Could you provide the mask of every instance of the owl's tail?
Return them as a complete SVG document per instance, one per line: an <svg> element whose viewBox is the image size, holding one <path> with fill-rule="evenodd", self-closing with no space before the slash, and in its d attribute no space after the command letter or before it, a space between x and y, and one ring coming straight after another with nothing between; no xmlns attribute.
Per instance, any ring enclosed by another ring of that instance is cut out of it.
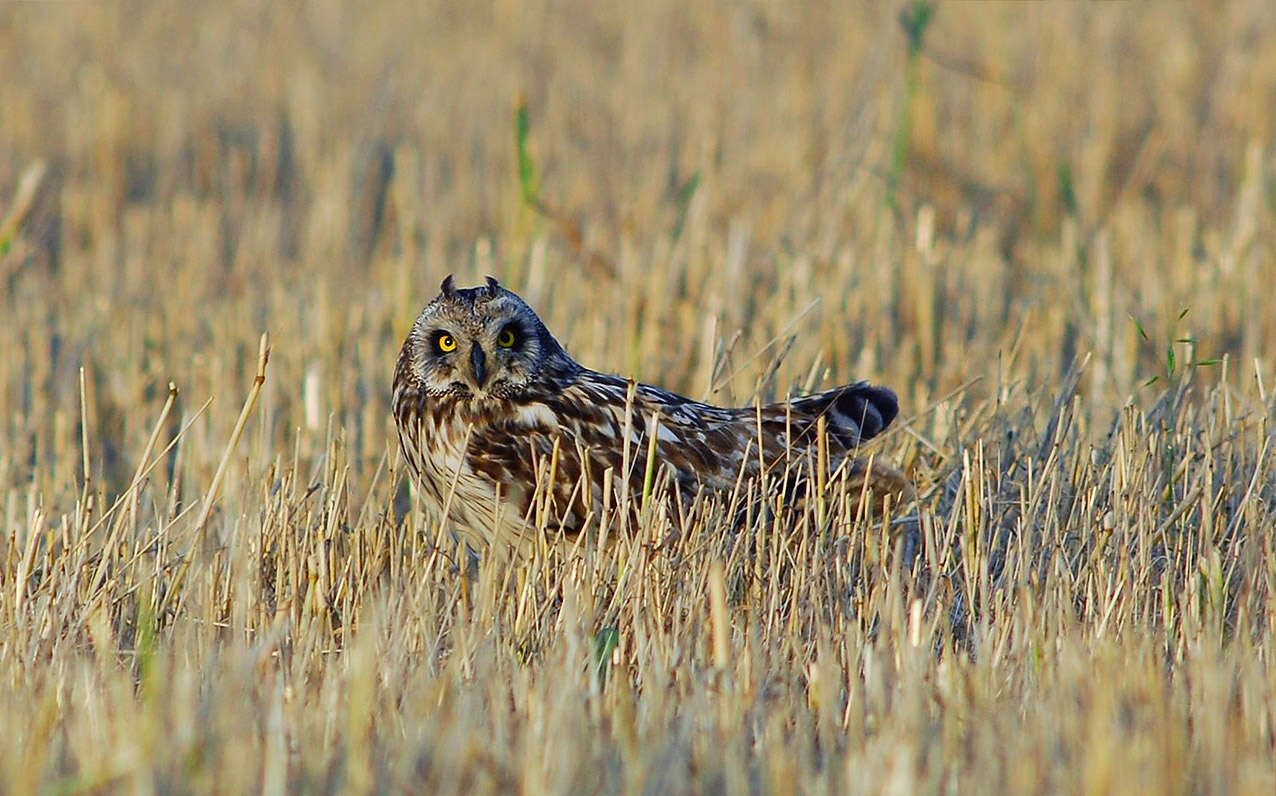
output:
<svg viewBox="0 0 1276 796"><path fill-rule="evenodd" d="M852 449L883 432L897 416L899 409L897 397L892 390L862 381L792 400L790 404L792 413L813 420L823 416L829 437L847 449Z"/></svg>

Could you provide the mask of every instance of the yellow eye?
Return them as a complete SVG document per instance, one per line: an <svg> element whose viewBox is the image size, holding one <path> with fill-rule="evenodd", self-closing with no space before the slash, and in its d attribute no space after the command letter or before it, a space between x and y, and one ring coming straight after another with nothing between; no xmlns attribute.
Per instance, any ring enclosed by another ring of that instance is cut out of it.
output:
<svg viewBox="0 0 1276 796"><path fill-rule="evenodd" d="M510 328L506 328L499 334L497 341L498 346L505 348L510 348L514 346L515 342L515 332Z"/></svg>
<svg viewBox="0 0 1276 796"><path fill-rule="evenodd" d="M440 351L447 353L455 350L457 346L455 339L450 335L445 333L438 337L436 343Z"/></svg>

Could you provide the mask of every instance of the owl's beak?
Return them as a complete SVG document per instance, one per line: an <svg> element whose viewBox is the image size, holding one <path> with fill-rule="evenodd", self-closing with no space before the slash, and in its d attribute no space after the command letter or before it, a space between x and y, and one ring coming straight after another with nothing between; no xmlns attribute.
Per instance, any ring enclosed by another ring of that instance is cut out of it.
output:
<svg viewBox="0 0 1276 796"><path fill-rule="evenodd" d="M486 376L486 359L484 351L476 342L472 347L470 357L473 368L473 373L476 387L482 390Z"/></svg>

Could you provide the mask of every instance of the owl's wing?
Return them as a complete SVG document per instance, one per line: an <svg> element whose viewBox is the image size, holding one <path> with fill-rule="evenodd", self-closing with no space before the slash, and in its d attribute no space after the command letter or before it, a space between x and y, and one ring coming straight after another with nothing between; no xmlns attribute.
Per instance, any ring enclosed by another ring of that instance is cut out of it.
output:
<svg viewBox="0 0 1276 796"><path fill-rule="evenodd" d="M656 387L586 370L571 383L521 404L507 418L474 430L467 453L469 466L498 485L529 521L556 528L570 537L581 532L591 515L597 517L603 505L605 482L611 481L611 506L620 506L622 489L630 490L630 505L636 507L644 487L649 451L654 450L653 475L663 479L686 501L702 491L730 491L740 477L753 478L763 465L771 475L805 471L812 462L819 417L825 417L831 456L839 459L882 430L894 417L898 407L891 391L859 383L787 402L759 407L717 408Z"/></svg>
<svg viewBox="0 0 1276 796"><path fill-rule="evenodd" d="M814 444L820 419L824 419L830 445L835 453L853 452L864 442L882 433L898 414L898 401L894 392L889 389L860 381L818 393L764 406L761 410L764 424L777 432L782 423L790 445L807 446Z"/></svg>
<svg viewBox="0 0 1276 796"><path fill-rule="evenodd" d="M644 486L651 440L655 438L654 476L664 479L686 500L700 491L730 489L742 470L756 464L748 458L750 428L740 411L709 406L649 385L634 384L615 376L585 371L571 384L523 403L505 419L473 430L466 458L472 469L498 484L529 519L537 519L536 511L549 511L539 519L569 535L580 532L591 512L596 518L604 502L604 483L611 481L611 506L620 506L622 489L630 489L630 505L636 507ZM548 492L552 507L534 502ZM536 490L521 487L536 484Z"/></svg>
<svg viewBox="0 0 1276 796"><path fill-rule="evenodd" d="M912 485L903 473L883 461L863 457L861 445L882 433L898 414L898 401L893 391L861 381L818 393L764 406L758 410L762 432L761 437L769 475L777 476L792 495L806 494L806 480L811 464L818 462L819 431L822 419L827 443L827 465L830 470L844 470L844 479L855 504L862 495L871 495L870 507L871 513L880 513L886 504L897 506L916 496Z"/></svg>

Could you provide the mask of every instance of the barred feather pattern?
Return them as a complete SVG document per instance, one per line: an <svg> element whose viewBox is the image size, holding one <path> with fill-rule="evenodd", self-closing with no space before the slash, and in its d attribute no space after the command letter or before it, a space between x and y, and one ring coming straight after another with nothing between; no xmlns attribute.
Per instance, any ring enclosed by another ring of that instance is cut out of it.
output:
<svg viewBox="0 0 1276 796"><path fill-rule="evenodd" d="M580 533L601 516L604 505L637 507L643 491L649 447L654 435L654 473L671 502L689 503L698 497L729 492L735 485L784 472L805 473L817 450L817 434L823 417L830 467L846 462L855 477L866 477L864 460L855 457L861 443L885 431L899 410L891 390L858 382L808 396L763 406L727 408L702 403L656 387L580 367L546 332L536 377L516 388L483 393L458 389L428 389L419 378L421 352L410 335L396 366L392 406L402 449L418 490L431 514L474 550L499 557L524 556L543 543L562 548L576 543ZM896 470L874 463L871 486L878 495L907 493L907 481ZM667 507L675 517L678 506Z"/></svg>

